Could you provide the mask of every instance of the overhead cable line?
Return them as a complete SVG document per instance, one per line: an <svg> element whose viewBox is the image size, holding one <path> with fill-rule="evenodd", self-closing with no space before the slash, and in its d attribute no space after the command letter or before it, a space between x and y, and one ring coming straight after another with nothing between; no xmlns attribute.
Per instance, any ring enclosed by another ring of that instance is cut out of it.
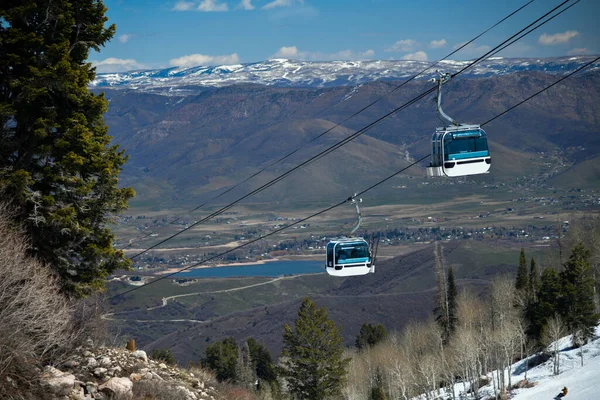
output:
<svg viewBox="0 0 600 400"><path fill-rule="evenodd" d="M167 223L168 226L180 220L185 216L192 213L232 191L272 167L289 158L303 148L314 142L344 123L362 113L418 77L427 71L431 69L469 45L491 30L517 13L536 0L530 0L476 36L442 58L430 65L393 88L393 89L362 108L340 122L336 123L331 127L311 139L307 142L274 161L233 186L182 215ZM283 118L282 120L267 127L263 131L271 127L284 121L298 110L294 110ZM154 233L150 233L141 238L129 243L127 247L152 235ZM334 107L340 103L337 103L326 108L317 114L317 116ZM238 102L233 105L237 105Z"/></svg>
<svg viewBox="0 0 600 400"><path fill-rule="evenodd" d="M411 100L398 107L367 125L349 136L301 163L249 193L236 200L176 233L134 255L130 259L136 258L196 226L216 216L221 214L243 200L263 191L282 180L295 171L327 155L360 136L369 130L383 120L396 113L401 111L432 93L438 88L434 86ZM473 61L453 75L454 78L500 49L504 49L507 43L514 43L514 38L520 35L571 0L565 0L554 8L489 51L482 56ZM548 19L528 32L528 34L547 23Z"/></svg>
<svg viewBox="0 0 600 400"><path fill-rule="evenodd" d="M162 280L221 257L232 252L273 235L294 226L305 222L310 219L339 207L347 203L348 199L346 199L309 216L282 227L236 247L179 270L175 272L164 275L142 286L136 287L110 297L107 300L113 299L150 285ZM556 85L571 76L600 60L600 56L598 57L558 80L542 89L499 114L480 125L485 125L504 115L519 106ZM411 167L428 158L430 153L416 161L359 192L354 196L360 196L393 178Z"/></svg>
<svg viewBox="0 0 600 400"><path fill-rule="evenodd" d="M107 299L108 300L127 294L137 289L148 286L157 282L168 278L185 271L221 257L239 249L261 240L306 221L310 219L325 213L343 205L347 203L349 199L345 199L338 203L324 209L304 218L270 232L257 238L253 239L234 248L221 253L181 269L175 272L164 275L149 282L142 286L138 286L113 296ZM399 174L429 157L430 155L428 154L377 183L358 193L354 196L359 196Z"/></svg>

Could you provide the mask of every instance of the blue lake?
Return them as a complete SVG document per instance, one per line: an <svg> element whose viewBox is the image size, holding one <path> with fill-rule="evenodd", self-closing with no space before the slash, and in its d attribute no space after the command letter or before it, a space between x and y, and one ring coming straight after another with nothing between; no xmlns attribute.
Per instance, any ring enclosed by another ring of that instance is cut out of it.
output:
<svg viewBox="0 0 600 400"><path fill-rule="evenodd" d="M208 278L217 277L221 278L228 277L254 277L258 276L263 277L274 277L282 275L293 275L325 272L325 261L312 261L302 260L300 261L279 261L267 262L263 264L247 264L243 266L219 267L195 269L177 274L174 278Z"/></svg>

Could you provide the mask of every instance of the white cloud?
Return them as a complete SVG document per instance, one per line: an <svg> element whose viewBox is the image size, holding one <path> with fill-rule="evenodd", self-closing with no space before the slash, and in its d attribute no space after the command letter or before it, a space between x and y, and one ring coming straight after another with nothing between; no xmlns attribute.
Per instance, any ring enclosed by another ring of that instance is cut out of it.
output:
<svg viewBox="0 0 600 400"><path fill-rule="evenodd" d="M429 45L430 48L441 48L446 46L447 45L447 41L444 39L440 39L442 40L432 40Z"/></svg>
<svg viewBox="0 0 600 400"><path fill-rule="evenodd" d="M209 56L211 55L196 54L186 55L178 58L172 59L168 62L172 66L184 67L203 66L212 65L235 64L239 63L239 57L236 52L232 54L228 55Z"/></svg>
<svg viewBox="0 0 600 400"><path fill-rule="evenodd" d="M192 2L180 1L176 3L172 10L175 11L186 11L193 10L195 6L195 3Z"/></svg>
<svg viewBox="0 0 600 400"><path fill-rule="evenodd" d="M566 32L554 34L555 35L550 35L545 33L540 36L538 42L543 45L554 45L567 43L571 39L579 35L578 31L566 31Z"/></svg>
<svg viewBox="0 0 600 400"><path fill-rule="evenodd" d="M407 54L400 58L403 60L423 61L427 61L429 59L428 58L427 54L423 51L415 51L417 52Z"/></svg>
<svg viewBox="0 0 600 400"><path fill-rule="evenodd" d="M390 47L384 50L387 52L401 52L412 51L416 45L417 43L415 40L411 39L408 39L404 40L400 40Z"/></svg>
<svg viewBox="0 0 600 400"><path fill-rule="evenodd" d="M175 11L189 11L193 10L203 12L224 12L229 10L227 3L221 3L217 0L203 0L199 2L192 2L183 0L176 3L172 10Z"/></svg>
<svg viewBox="0 0 600 400"><path fill-rule="evenodd" d="M242 0L237 7L238 9L251 10L255 9L255 8L251 3L252 0Z"/></svg>
<svg viewBox="0 0 600 400"><path fill-rule="evenodd" d="M297 58L298 56L298 50L296 46L292 46L286 47L287 46L283 46L272 56L275 58Z"/></svg>
<svg viewBox="0 0 600 400"><path fill-rule="evenodd" d="M123 34L117 37L117 39L123 44L128 42L133 36L132 34Z"/></svg>
<svg viewBox="0 0 600 400"><path fill-rule="evenodd" d="M91 61L96 68L97 72L123 72L137 69L141 69L146 68L143 64L138 63L135 59L128 59L108 58L101 61Z"/></svg>
<svg viewBox="0 0 600 400"><path fill-rule="evenodd" d="M590 51L586 48L575 48L571 50L566 53L570 56L585 55L590 54Z"/></svg>
<svg viewBox="0 0 600 400"><path fill-rule="evenodd" d="M198 5L197 9L198 11L207 12L221 12L228 11L228 5L225 3L219 3L218 0L204 0Z"/></svg>
<svg viewBox="0 0 600 400"><path fill-rule="evenodd" d="M297 1L301 3L305 2L302 0L274 0L261 7L264 9L270 9L278 7L290 7Z"/></svg>
<svg viewBox="0 0 600 400"><path fill-rule="evenodd" d="M375 54L374 50L370 49L363 52L357 52L350 50L343 50L333 53L310 52L306 51L299 51L296 46L283 46L271 57L276 58L288 58L301 60L320 61L359 60L371 59Z"/></svg>

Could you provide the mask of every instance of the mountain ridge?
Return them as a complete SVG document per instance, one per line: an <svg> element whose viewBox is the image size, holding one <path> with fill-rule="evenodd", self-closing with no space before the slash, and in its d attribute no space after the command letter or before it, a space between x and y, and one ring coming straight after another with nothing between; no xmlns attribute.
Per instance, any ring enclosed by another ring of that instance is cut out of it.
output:
<svg viewBox="0 0 600 400"><path fill-rule="evenodd" d="M314 62L284 59L271 59L260 62L217 66L173 67L161 69L138 70L121 73L98 73L90 88L104 88L133 89L178 96L194 92L194 87L220 87L241 84L255 84L279 87L303 87L320 88L359 85L378 80L396 80L409 78L432 66L436 62L395 60L349 61ZM594 59L591 55L574 57L530 58L515 58L491 57L475 65L460 75L468 78L504 75L518 72L537 71L553 74L565 74ZM437 69L442 69L446 72L455 73L467 66L473 61L442 60L437 65ZM430 79L438 74L433 68L423 74L417 79ZM600 69L600 63L594 63L588 71Z"/></svg>

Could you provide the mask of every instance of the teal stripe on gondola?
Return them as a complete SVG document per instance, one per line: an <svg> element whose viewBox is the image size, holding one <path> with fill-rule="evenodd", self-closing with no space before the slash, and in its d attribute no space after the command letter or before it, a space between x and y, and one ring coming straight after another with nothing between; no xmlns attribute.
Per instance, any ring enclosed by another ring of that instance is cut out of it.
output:
<svg viewBox="0 0 600 400"><path fill-rule="evenodd" d="M336 263L339 265L346 264L363 263L368 262L370 258L366 257L364 258L359 258L341 259Z"/></svg>
<svg viewBox="0 0 600 400"><path fill-rule="evenodd" d="M475 152L469 152L456 154L452 154L448 155L448 159L451 160L456 160L472 158L486 157L489 156L489 151L479 151Z"/></svg>

